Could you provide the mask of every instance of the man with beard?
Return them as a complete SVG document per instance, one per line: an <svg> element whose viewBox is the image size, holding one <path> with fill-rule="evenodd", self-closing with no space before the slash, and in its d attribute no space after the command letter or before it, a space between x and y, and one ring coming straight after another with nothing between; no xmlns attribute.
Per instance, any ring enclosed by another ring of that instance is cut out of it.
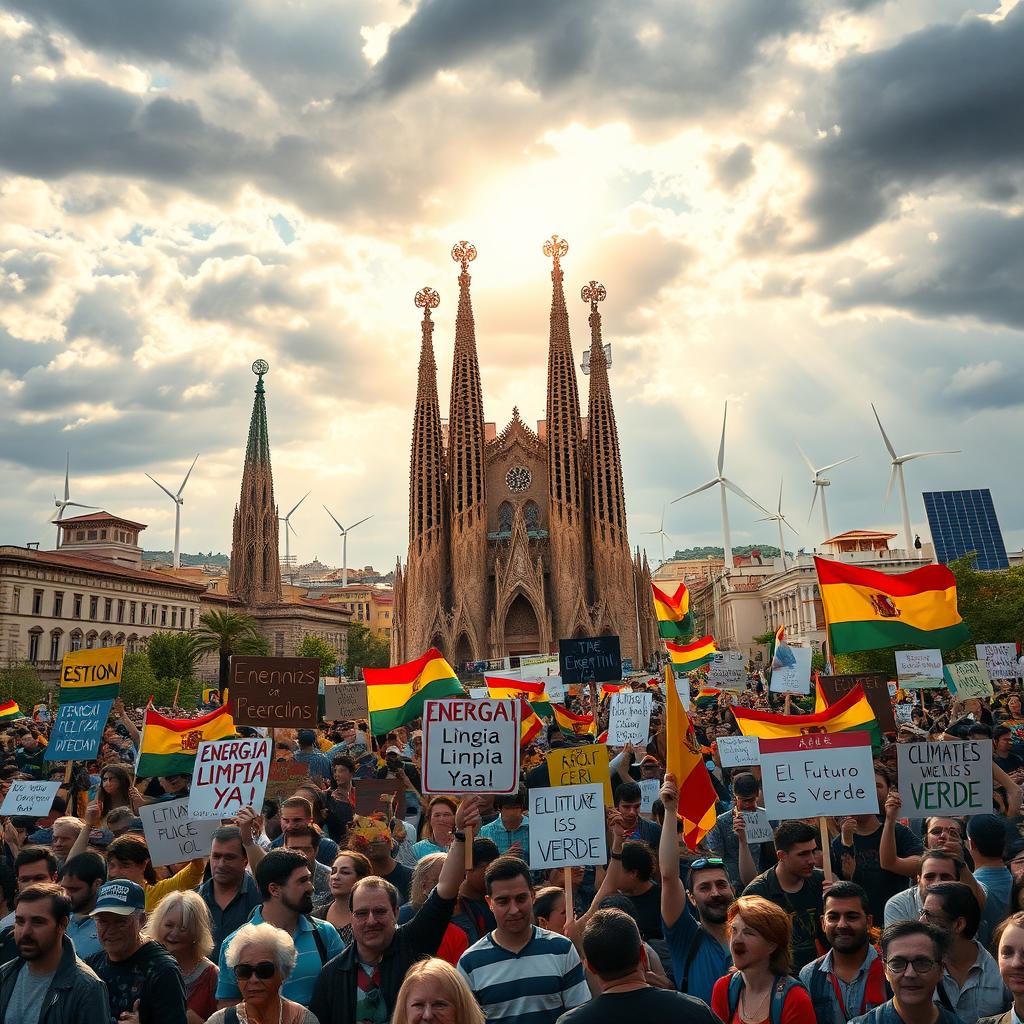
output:
<svg viewBox="0 0 1024 1024"><path fill-rule="evenodd" d="M699 858L690 864L685 891L679 873L679 836L672 824L677 815L679 794L675 775L667 774L659 796L665 808L666 826L662 828L659 849L659 862L662 879L661 892L661 913L665 940L669 949L677 988L710 1004L711 994L715 981L727 972L731 964L726 922L728 908L736 896L723 861L717 858ZM699 925L686 905L687 898L699 915Z"/></svg>
<svg viewBox="0 0 1024 1024"><path fill-rule="evenodd" d="M71 916L66 932L74 943L76 952L83 960L101 951L95 920L91 915L97 901L99 889L107 880L106 863L100 855L90 850L70 858L65 865L61 885L71 902Z"/></svg>
<svg viewBox="0 0 1024 1024"><path fill-rule="evenodd" d="M825 895L823 927L831 951L801 969L800 980L809 991L819 1024L846 1024L850 1019L884 1003L889 996L881 959L869 940L869 932L872 927L868 895L862 887L850 881L836 881Z"/></svg>
<svg viewBox="0 0 1024 1024"><path fill-rule="evenodd" d="M7 1024L94 1024L111 1020L106 986L76 953L73 942L65 935L72 904L60 887L51 882L27 886L18 896L15 914L15 934L19 956L0 967L0 1018Z"/></svg>
<svg viewBox="0 0 1024 1024"><path fill-rule="evenodd" d="M326 963L342 951L343 943L335 928L326 921L312 918L312 877L306 858L297 852L289 850L273 850L262 859L255 870L255 878L264 902L251 913L249 922L255 924L268 923L284 930L293 940L297 956L295 965L281 989L284 998L309 1006L317 979ZM226 954L231 938L230 934L223 940L219 957L219 977L216 993L219 1008L236 1005L242 999L233 971L227 965Z"/></svg>
<svg viewBox="0 0 1024 1024"><path fill-rule="evenodd" d="M239 825L222 826L213 833L209 860L210 878L201 885L198 891L210 911L214 946L210 958L217 961L223 939L247 922L251 913L261 902L261 896L253 878L246 870L246 853L243 836L253 842L252 827L257 818L249 807L239 813Z"/></svg>

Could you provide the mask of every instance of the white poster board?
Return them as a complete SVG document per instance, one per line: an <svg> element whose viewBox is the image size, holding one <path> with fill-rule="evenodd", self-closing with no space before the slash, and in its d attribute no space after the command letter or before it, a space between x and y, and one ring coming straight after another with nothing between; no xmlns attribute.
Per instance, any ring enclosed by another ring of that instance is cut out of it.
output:
<svg viewBox="0 0 1024 1024"><path fill-rule="evenodd" d="M723 736L716 739L716 743L722 768L743 767L752 766L760 764L759 742L757 736Z"/></svg>
<svg viewBox="0 0 1024 1024"><path fill-rule="evenodd" d="M192 819L214 819L219 821L233 816L244 807L250 806L260 813L265 794L273 745L270 738L254 738L207 741L200 743L196 758L188 805L188 816Z"/></svg>
<svg viewBox="0 0 1024 1024"><path fill-rule="evenodd" d="M903 689L930 689L944 687L943 666L941 651L936 649L922 650L896 651L895 656L899 686Z"/></svg>
<svg viewBox="0 0 1024 1024"><path fill-rule="evenodd" d="M1015 643L997 643L995 644L982 644L976 645L977 658L985 663L990 679L1017 679L1020 675L1020 667Z"/></svg>
<svg viewBox="0 0 1024 1024"><path fill-rule="evenodd" d="M477 700L481 699L485 699L488 697L489 691L487 687L472 687L469 691L470 698Z"/></svg>
<svg viewBox="0 0 1024 1024"><path fill-rule="evenodd" d="M938 815L964 816L993 813L992 741L984 739L973 740L902 743L897 746L899 791L903 801L903 813L911 819Z"/></svg>
<svg viewBox="0 0 1024 1024"><path fill-rule="evenodd" d="M0 808L0 814L11 816L43 817L50 813L55 797L61 785L60 781L45 781L13 780Z"/></svg>
<svg viewBox="0 0 1024 1024"><path fill-rule="evenodd" d="M611 694L607 742L609 746L623 746L629 742L640 747L648 742L653 698L651 692L634 692L627 689Z"/></svg>
<svg viewBox="0 0 1024 1024"><path fill-rule="evenodd" d="M713 660L708 667L707 685L711 688L725 689L741 691L746 687L745 659L742 652L728 651L717 651L713 656Z"/></svg>
<svg viewBox="0 0 1024 1024"><path fill-rule="evenodd" d="M773 841L774 837L774 831L770 824L765 810L759 809L749 812L741 812L744 822L746 837L749 844Z"/></svg>
<svg viewBox="0 0 1024 1024"><path fill-rule="evenodd" d="M560 676L555 676L550 676L544 679L545 690L551 703L564 704L566 696L566 690Z"/></svg>
<svg viewBox="0 0 1024 1024"><path fill-rule="evenodd" d="M156 867L210 856L213 835L220 827L220 821L216 819L192 820L188 813L188 797L174 800L143 805L139 807L138 816L142 822L151 861Z"/></svg>
<svg viewBox="0 0 1024 1024"><path fill-rule="evenodd" d="M678 675L674 675L676 691L684 710L690 713L691 707L691 689L688 674L682 673Z"/></svg>
<svg viewBox="0 0 1024 1024"><path fill-rule="evenodd" d="M640 814L652 814L653 803L659 796L661 784L661 779L641 779L638 783L641 793L641 799Z"/></svg>
<svg viewBox="0 0 1024 1024"><path fill-rule="evenodd" d="M468 699L427 700L423 708L423 753L422 792L432 794L459 794L472 793L507 794L516 792L519 787L521 700L487 699Z"/></svg>
<svg viewBox="0 0 1024 1024"><path fill-rule="evenodd" d="M953 691L958 699L962 700L988 697L993 695L993 688L985 663L976 660L945 665L944 672L952 687Z"/></svg>
<svg viewBox="0 0 1024 1024"><path fill-rule="evenodd" d="M335 681L325 683L324 691L325 703L325 719L329 721L357 721L369 719L367 688L366 682L357 681L340 683Z"/></svg>
<svg viewBox="0 0 1024 1024"><path fill-rule="evenodd" d="M787 655L781 664L773 665L770 686L772 692L806 694L810 693L810 679L812 656L812 650L807 647L793 647L786 645L785 651Z"/></svg>
<svg viewBox="0 0 1024 1024"><path fill-rule="evenodd" d="M604 787L599 784L534 789L529 791L529 865L531 870L607 864L607 852L604 797Z"/></svg>
<svg viewBox="0 0 1024 1024"><path fill-rule="evenodd" d="M861 732L816 734L792 738L759 741L765 811L769 819L776 820L879 813L870 734Z"/></svg>
<svg viewBox="0 0 1024 1024"><path fill-rule="evenodd" d="M894 717L897 724L912 724L913 720L913 705L903 704L898 704L893 707L894 713Z"/></svg>

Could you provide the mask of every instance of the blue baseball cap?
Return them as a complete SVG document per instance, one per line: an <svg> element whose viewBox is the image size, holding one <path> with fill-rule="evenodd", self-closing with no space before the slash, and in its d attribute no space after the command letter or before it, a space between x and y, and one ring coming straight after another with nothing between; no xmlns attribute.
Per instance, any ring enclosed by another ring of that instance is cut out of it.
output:
<svg viewBox="0 0 1024 1024"><path fill-rule="evenodd" d="M127 880L115 880L104 884L99 890L96 905L89 915L94 917L100 913L108 912L127 916L138 911L145 911L145 892L141 886L134 882Z"/></svg>

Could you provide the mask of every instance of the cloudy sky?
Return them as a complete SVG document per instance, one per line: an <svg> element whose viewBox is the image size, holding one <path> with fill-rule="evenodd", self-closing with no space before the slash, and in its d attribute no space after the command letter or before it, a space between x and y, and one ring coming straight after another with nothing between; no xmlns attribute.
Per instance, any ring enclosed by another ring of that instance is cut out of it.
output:
<svg viewBox="0 0 1024 1024"><path fill-rule="evenodd" d="M174 490L197 451L183 515L183 550L228 550L257 359L265 356L276 491L283 511L312 490L296 517L293 553L337 563L341 546L321 503L345 522L374 514L350 539L350 563L390 567L407 542L408 450L419 336L413 293L427 283L441 292L435 337L442 403L447 403L457 282L449 248L462 237L478 245L473 284L486 415L503 426L517 403L528 422L543 417L550 278L540 244L555 231L571 243L564 262L575 349L581 354L588 331L579 286L601 279L633 541L650 547L665 503L712 476L724 401L730 401L726 473L770 508L785 477L784 510L808 547L822 538L797 440L819 464L859 455L832 475L831 528L897 527L898 505L882 508L889 463L868 404L874 400L898 450L961 448L964 453L907 465L912 520L925 531L922 489L991 487L1009 548L1024 547L1020 438L1024 435L1024 118L1024 2L817 0L517 0L513 3L444 0L5 0L0 15L0 540L52 542L52 502L71 451L72 497L147 523L146 546L171 547L174 505L143 476L147 470ZM679 544L721 543L717 497L705 493L668 508L665 527ZM774 527L733 501L734 543L774 540Z"/></svg>

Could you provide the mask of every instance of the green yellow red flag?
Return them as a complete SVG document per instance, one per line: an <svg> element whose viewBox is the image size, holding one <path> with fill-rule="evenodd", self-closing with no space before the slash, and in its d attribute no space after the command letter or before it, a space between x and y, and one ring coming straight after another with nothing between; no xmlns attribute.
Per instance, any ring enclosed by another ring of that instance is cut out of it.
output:
<svg viewBox="0 0 1024 1024"><path fill-rule="evenodd" d="M199 718L178 720L167 718L151 708L146 708L136 773L140 777L153 777L177 774L191 774L200 742L224 739L235 735L235 728L229 706L222 706Z"/></svg>
<svg viewBox="0 0 1024 1024"><path fill-rule="evenodd" d="M367 699L372 735L381 735L422 715L424 701L452 696L461 697L466 695L453 669L436 648L431 648L421 657L410 662L388 668L375 669L367 668L362 671L367 687Z"/></svg>
<svg viewBox="0 0 1024 1024"><path fill-rule="evenodd" d="M678 640L688 639L693 633L693 619L689 609L689 593L684 583L680 583L671 595L656 584L652 583L653 598L660 638Z"/></svg>

